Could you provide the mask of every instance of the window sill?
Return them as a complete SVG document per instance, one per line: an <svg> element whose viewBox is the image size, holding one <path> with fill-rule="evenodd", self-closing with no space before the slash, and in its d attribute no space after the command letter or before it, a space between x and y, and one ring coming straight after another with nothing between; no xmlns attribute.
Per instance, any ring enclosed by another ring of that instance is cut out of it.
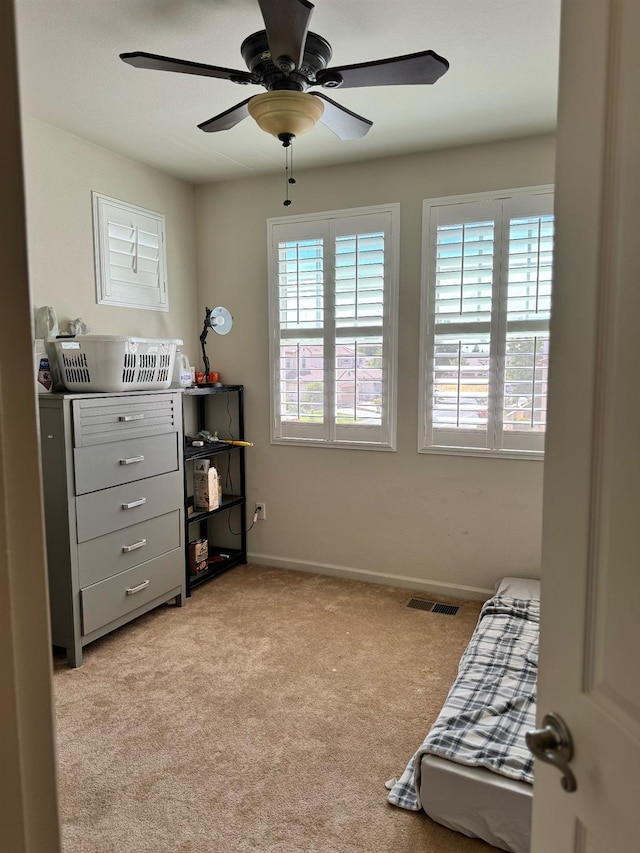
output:
<svg viewBox="0 0 640 853"><path fill-rule="evenodd" d="M465 456L483 458L511 459L544 462L544 451L502 450L491 450L480 448L452 447L444 446L427 446L418 448L418 453L423 454Z"/></svg>
<svg viewBox="0 0 640 853"><path fill-rule="evenodd" d="M281 445L301 447L310 447L334 449L361 450L392 452L396 452L396 447L388 444L378 444L362 442L351 442L341 441L329 442L320 440L295 438L297 439L281 439L271 438L271 445Z"/></svg>

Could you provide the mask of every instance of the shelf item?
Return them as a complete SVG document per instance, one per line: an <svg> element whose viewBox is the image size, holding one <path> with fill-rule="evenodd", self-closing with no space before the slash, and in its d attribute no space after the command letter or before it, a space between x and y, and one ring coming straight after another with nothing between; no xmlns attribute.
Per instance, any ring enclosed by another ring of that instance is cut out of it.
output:
<svg viewBox="0 0 640 853"><path fill-rule="evenodd" d="M220 504L221 492L217 468L211 463L210 459L199 457L193 465L194 508L196 512L211 512L219 508Z"/></svg>
<svg viewBox="0 0 640 853"><path fill-rule="evenodd" d="M196 576L200 573L208 568L208 539L198 539L189 542L189 569L190 577Z"/></svg>
<svg viewBox="0 0 640 853"><path fill-rule="evenodd" d="M186 591L184 576L184 530L182 424L181 393L176 391L83 393L54 393L39 397L42 459L52 634L52 644L65 648L70 666L81 666L83 646L172 598L181 607Z"/></svg>
<svg viewBox="0 0 640 853"><path fill-rule="evenodd" d="M183 450L184 477L185 570L187 595L200 584L217 576L236 565L247 563L246 545L245 447L244 436L244 390L242 385L197 385L182 391L184 421L190 435L206 430L220 436L220 440L199 446L188 445L185 440ZM195 460L210 459L222 480L222 493L219 506L207 511L193 510L193 472ZM197 540L206 540L208 544L207 568L192 574L190 570L190 544Z"/></svg>
<svg viewBox="0 0 640 853"><path fill-rule="evenodd" d="M218 554L209 552L208 565L208 569L190 577L190 585L191 589L195 588L201 584L216 577L231 568L237 565L246 563L246 552L239 549L219 549Z"/></svg>

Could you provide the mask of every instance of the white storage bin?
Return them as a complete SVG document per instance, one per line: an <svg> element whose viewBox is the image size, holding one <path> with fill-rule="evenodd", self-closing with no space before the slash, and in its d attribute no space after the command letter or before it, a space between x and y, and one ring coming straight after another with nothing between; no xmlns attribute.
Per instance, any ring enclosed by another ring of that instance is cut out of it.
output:
<svg viewBox="0 0 640 853"><path fill-rule="evenodd" d="M137 338L106 335L83 335L75 338L59 339L48 342L54 344L60 377L70 391L107 392L167 389L171 385L176 348L183 340Z"/></svg>

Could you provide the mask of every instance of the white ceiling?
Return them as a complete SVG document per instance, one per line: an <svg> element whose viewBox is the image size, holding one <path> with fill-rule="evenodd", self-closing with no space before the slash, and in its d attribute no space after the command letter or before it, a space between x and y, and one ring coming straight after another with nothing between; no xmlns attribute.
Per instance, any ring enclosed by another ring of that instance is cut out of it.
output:
<svg viewBox="0 0 640 853"><path fill-rule="evenodd" d="M246 36L265 27L256 0L16 0L21 96L25 113L119 153L195 183L254 175L282 169L283 148L248 118L231 130L208 135L197 128L197 124L264 90L260 86L242 87L225 80L133 68L120 61L118 53L136 50L245 70L239 47ZM338 90L329 94L337 101L374 122L369 134L362 140L340 141L322 124L296 141L296 169L552 131L555 127L560 0L316 0L310 29L326 38L333 46L333 67L431 49L450 60L450 70L434 85Z"/></svg>

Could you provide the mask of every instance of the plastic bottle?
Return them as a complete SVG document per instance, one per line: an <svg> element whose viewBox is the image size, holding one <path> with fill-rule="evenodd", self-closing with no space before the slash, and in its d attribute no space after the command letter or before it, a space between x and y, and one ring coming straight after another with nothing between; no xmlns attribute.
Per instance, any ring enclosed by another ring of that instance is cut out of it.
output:
<svg viewBox="0 0 640 853"><path fill-rule="evenodd" d="M36 386L38 393L47 393L52 391L53 385L53 377L48 354L45 347L45 343L43 339L36 339L34 343L34 366Z"/></svg>
<svg viewBox="0 0 640 853"><path fill-rule="evenodd" d="M190 387L192 384L192 375L191 370L187 356L179 350L176 350L174 363L174 367L172 383L172 387Z"/></svg>

